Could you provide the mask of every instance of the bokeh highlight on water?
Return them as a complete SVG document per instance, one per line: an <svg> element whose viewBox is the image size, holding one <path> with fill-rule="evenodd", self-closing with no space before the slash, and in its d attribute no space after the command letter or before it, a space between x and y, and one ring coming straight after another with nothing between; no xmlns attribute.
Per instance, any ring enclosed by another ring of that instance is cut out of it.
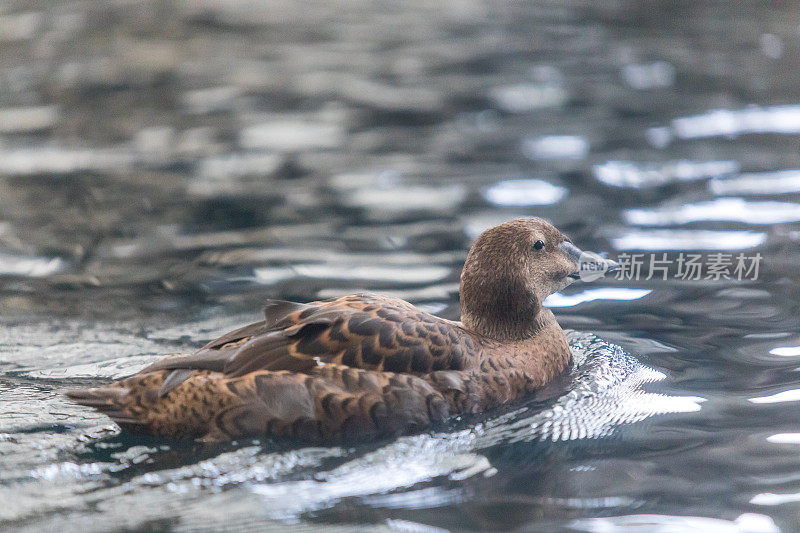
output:
<svg viewBox="0 0 800 533"><path fill-rule="evenodd" d="M0 2L0 525L15 530L324 530L731 531L795 531L800 520L800 335L798 331L800 211L800 14L792 2L456 2L443 5L427 2L83 2L18 0ZM571 287L547 301L569 333L577 364L570 377L528 402L420 435L353 447L313 447L265 441L211 447L120 434L108 419L65 401L62 390L128 375L162 354L191 350L218 334L255 319L265 298L311 300L367 289L397 295L441 316L457 318L458 275L470 241L486 227L529 214L548 218L584 248L611 252L759 252L764 258L758 280L609 279Z"/></svg>

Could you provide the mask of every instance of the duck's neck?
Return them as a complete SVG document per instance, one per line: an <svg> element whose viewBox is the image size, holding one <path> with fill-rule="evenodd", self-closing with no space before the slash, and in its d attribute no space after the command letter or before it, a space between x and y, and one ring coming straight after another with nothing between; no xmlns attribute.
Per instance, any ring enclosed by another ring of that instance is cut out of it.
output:
<svg viewBox="0 0 800 533"><path fill-rule="evenodd" d="M524 282L512 279L499 279L493 282L488 276L478 280L466 274L461 280L460 295L462 313L461 322L468 329L483 336L502 341L520 341L534 336L551 322L556 322L550 311L542 307L537 297Z"/></svg>

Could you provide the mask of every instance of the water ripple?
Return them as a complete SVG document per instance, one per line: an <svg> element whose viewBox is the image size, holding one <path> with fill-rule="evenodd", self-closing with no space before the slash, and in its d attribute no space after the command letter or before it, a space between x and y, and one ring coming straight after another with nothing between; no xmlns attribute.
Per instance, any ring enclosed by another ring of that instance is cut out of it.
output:
<svg viewBox="0 0 800 533"><path fill-rule="evenodd" d="M590 147L588 140L584 137L579 135L551 135L524 139L522 146L522 151L525 156L531 159L538 160L582 160L587 157Z"/></svg>
<svg viewBox="0 0 800 533"><path fill-rule="evenodd" d="M301 264L288 267L266 267L254 269L255 281L262 284L274 284L284 280L299 277L332 280L359 280L410 284L423 283L430 283L444 279L451 273L451 269L447 267L409 265L405 266L375 265L353 265L346 267L342 265L320 264Z"/></svg>
<svg viewBox="0 0 800 533"><path fill-rule="evenodd" d="M622 212L624 220L630 224L655 226L680 225L701 221L727 221L761 225L776 224L800 221L800 204L787 202L763 201L748 201L741 198L720 198L704 202L683 204L658 208L630 209Z"/></svg>
<svg viewBox="0 0 800 533"><path fill-rule="evenodd" d="M754 248L766 242L767 234L762 232L747 231L683 230L660 229L652 230L629 230L612 239L612 243L617 250L644 250L648 251L669 250L740 250Z"/></svg>
<svg viewBox="0 0 800 533"><path fill-rule="evenodd" d="M560 107L567 101L568 94L563 87L556 83L548 84L520 84L491 88L489 95L497 107L503 110L514 113L524 113L539 109L551 107Z"/></svg>
<svg viewBox="0 0 800 533"><path fill-rule="evenodd" d="M721 179L715 179L709 182L709 190L713 193L719 195L739 194L758 195L786 194L800 192L800 169L793 169L772 172L744 173L735 178Z"/></svg>
<svg viewBox="0 0 800 533"><path fill-rule="evenodd" d="M639 163L628 161L611 160L593 167L593 171L597 180L608 185L618 187L643 188L660 186L676 182L686 182L726 176L738 172L741 165L736 161L699 161L681 160L664 163Z"/></svg>
<svg viewBox="0 0 800 533"><path fill-rule="evenodd" d="M486 189L483 193L488 202L500 206L522 206L551 205L559 202L565 197L568 191L566 188L554 185L546 181L538 179L517 179L502 181Z"/></svg>
<svg viewBox="0 0 800 533"><path fill-rule="evenodd" d="M619 287L603 287L599 288L588 289L577 293L571 294L554 293L547 297L543 303L545 306L553 308L570 307L576 306L582 303L597 300L608 300L629 301L639 299L651 293L652 289L635 289Z"/></svg>
<svg viewBox="0 0 800 533"><path fill-rule="evenodd" d="M50 258L13 255L0 252L0 275L9 275L33 277L45 277L62 272L66 269L67 265L66 261L58 257Z"/></svg>
<svg viewBox="0 0 800 533"><path fill-rule="evenodd" d="M568 526L573 530L594 533L603 533L613 531L661 533L695 532L736 533L780 533L780 529L771 518L765 515L752 513L741 514L734 521L696 516L642 515L630 515L609 517L580 519L570 522Z"/></svg>
<svg viewBox="0 0 800 533"><path fill-rule="evenodd" d="M642 384L664 380L666 375L643 365L616 346L605 342L590 334L570 332L569 339L575 358L573 379L567 392L549 409L530 413L525 409L495 418L471 430L404 437L363 456L354 458L331 470L317 474L316 479L254 485L251 489L262 497L273 518L293 521L305 512L331 506L343 497L362 496L400 491L441 476L454 480L462 480L475 476L491 476L494 470L490 461L479 451L503 443L536 440L559 441L581 439L594 439L609 435L620 425L631 424L659 414L699 411L702 398L672 396L641 391Z"/></svg>
<svg viewBox="0 0 800 533"><path fill-rule="evenodd" d="M672 121L672 128L678 137L684 139L693 139L720 136L734 137L745 134L796 134L800 133L800 105L785 105L768 107L754 106L739 110L720 109L699 115L677 118Z"/></svg>
<svg viewBox="0 0 800 533"><path fill-rule="evenodd" d="M241 146L248 149L267 149L282 152L288 152L313 149L329 149L341 146L344 141L344 131L342 127L336 124L298 120L289 120L273 119L269 121L248 127L242 130L240 137Z"/></svg>

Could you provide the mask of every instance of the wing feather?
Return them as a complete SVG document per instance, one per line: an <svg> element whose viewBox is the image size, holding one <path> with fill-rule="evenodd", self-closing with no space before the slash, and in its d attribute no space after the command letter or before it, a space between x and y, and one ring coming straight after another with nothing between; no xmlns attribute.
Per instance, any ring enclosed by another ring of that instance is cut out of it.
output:
<svg viewBox="0 0 800 533"><path fill-rule="evenodd" d="M200 350L219 348L227 344L234 343L246 338L266 333L270 330L265 321L260 321L227 333L203 346Z"/></svg>
<svg viewBox="0 0 800 533"><path fill-rule="evenodd" d="M305 373L322 364L337 363L358 368L406 373L423 374L438 370L461 370L465 365L465 354L476 350L468 334L456 324L422 312L403 301L369 295L346 297L330 301L300 304L278 300L268 302L264 310L265 320L241 328L212 341L193 354L165 358L144 369L142 373L163 370L208 370L222 373L227 377L238 377L257 370L285 370ZM168 377L162 389L164 395L189 377L184 371Z"/></svg>

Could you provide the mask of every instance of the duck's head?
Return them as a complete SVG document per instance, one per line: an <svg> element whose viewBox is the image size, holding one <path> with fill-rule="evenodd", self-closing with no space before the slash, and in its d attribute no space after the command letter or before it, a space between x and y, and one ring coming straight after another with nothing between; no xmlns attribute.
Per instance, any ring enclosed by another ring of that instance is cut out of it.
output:
<svg viewBox="0 0 800 533"><path fill-rule="evenodd" d="M541 325L542 301L549 295L562 289L581 277L586 271L590 258L594 260L592 268L607 272L617 268L616 263L592 254L585 254L554 226L541 218L519 218L494 227L480 234L468 254L461 277L460 294L463 324L469 329L496 339L511 340L531 337Z"/></svg>

